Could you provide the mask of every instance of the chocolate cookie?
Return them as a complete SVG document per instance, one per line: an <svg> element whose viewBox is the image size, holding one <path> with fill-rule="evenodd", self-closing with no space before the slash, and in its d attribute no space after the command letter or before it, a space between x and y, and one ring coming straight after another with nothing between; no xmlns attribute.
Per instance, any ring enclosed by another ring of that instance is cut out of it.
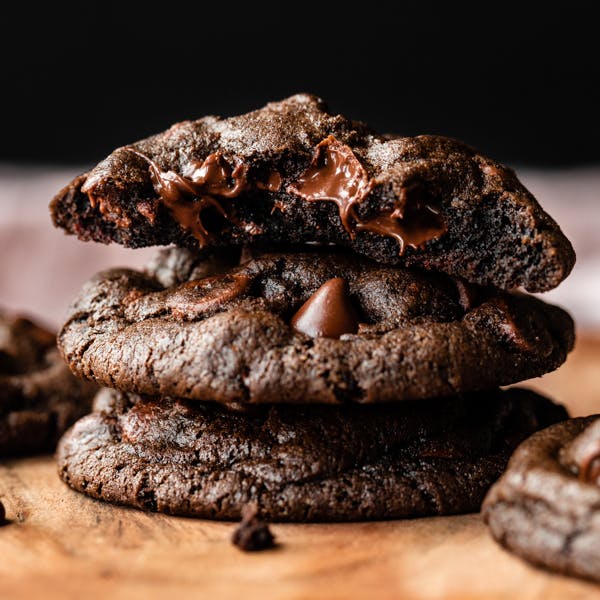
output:
<svg viewBox="0 0 600 600"><path fill-rule="evenodd" d="M61 440L58 451L59 473L68 485L92 497L154 511L206 518L239 519L244 507L256 502L262 518L272 521L343 521L451 514L478 510L487 488L500 475L512 450L520 441L539 428L566 418L566 410L528 390L510 389L415 403L398 403L381 406L300 406L276 405L257 407L246 413L231 412L217 404L139 397L106 390L100 404L105 409L82 418Z"/></svg>
<svg viewBox="0 0 600 600"><path fill-rule="evenodd" d="M600 581L600 414L591 417L574 419L555 425L535 434L518 448L511 459L507 471L489 493L483 507L484 518L496 540L512 552L533 563L561 573L584 577Z"/></svg>
<svg viewBox="0 0 600 600"><path fill-rule="evenodd" d="M78 375L124 391L228 403L366 403L428 398L509 384L548 372L562 363L573 344L573 322L567 313L538 299L470 285L440 273L383 266L352 255L331 251L266 254L229 267L230 255L201 259L190 251L174 249L162 254L149 273L120 269L103 272L88 282L68 311L68 319L59 335L59 347L72 370Z"/></svg>
<svg viewBox="0 0 600 600"><path fill-rule="evenodd" d="M323 101L308 95L298 95L242 116L225 119L212 117L176 124L165 132L117 150L91 171L77 178L57 194L50 207L55 224L83 240L114 241L132 247L165 244L202 248L253 243L273 244L317 242L341 244L382 263L423 267L452 274L480 284L491 284L505 289L522 286L531 291L543 291L557 286L573 268L575 256L569 241L510 170L457 141L438 136L400 137L377 135L365 125L328 112Z"/></svg>
<svg viewBox="0 0 600 600"><path fill-rule="evenodd" d="M19 455L53 450L60 435L74 422L89 411L92 397L97 388L93 385L75 378L62 360L56 348L55 335L27 319L8 315L0 310L0 456Z"/></svg>

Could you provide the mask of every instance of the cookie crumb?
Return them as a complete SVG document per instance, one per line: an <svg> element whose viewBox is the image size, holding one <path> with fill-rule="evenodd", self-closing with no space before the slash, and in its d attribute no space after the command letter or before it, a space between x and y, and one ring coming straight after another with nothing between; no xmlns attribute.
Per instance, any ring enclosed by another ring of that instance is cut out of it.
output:
<svg viewBox="0 0 600 600"><path fill-rule="evenodd" d="M242 550L248 552L259 551L274 547L275 543L275 539L268 526L268 524L258 518L258 506L255 504L249 504L244 507L242 511L242 519L232 536L232 543Z"/></svg>

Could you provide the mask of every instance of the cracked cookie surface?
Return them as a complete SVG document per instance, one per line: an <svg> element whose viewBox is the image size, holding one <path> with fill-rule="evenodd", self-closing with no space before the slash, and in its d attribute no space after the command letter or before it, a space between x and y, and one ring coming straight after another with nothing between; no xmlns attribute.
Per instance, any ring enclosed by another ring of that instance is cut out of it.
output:
<svg viewBox="0 0 600 600"><path fill-rule="evenodd" d="M83 418L63 437L57 453L60 477L75 490L105 501L173 514L218 519L239 519L244 507L253 502L260 507L261 517L270 521L345 521L463 513L478 510L486 490L501 473L513 448L532 432L567 417L565 409L530 391L513 388L413 403L399 403L382 406L309 406L269 405L235 413L217 404L145 397L108 390L100 392L93 413Z"/></svg>
<svg viewBox="0 0 600 600"><path fill-rule="evenodd" d="M68 311L68 318L59 335L59 347L74 373L106 386L131 392L227 403L367 403L429 398L506 385L545 373L561 365L574 342L573 322L567 313L536 298L471 285L451 277L422 270L387 267L350 254L331 250L307 251L258 255L240 265L237 254L217 254L208 259L181 248L162 252L147 272L118 269L101 273L87 283ZM346 318L334 324L331 319L343 309ZM341 280L325 296L321 290Z"/></svg>

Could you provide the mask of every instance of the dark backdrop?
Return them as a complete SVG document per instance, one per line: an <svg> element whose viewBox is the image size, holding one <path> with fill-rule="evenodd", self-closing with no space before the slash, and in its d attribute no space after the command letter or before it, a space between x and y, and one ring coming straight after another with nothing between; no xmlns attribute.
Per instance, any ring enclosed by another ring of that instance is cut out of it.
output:
<svg viewBox="0 0 600 600"><path fill-rule="evenodd" d="M23 2L2 13L3 92L0 96L4 124L0 160L87 163L101 158L113 148L164 128L175 121L210 114L232 115L301 90L322 95L335 110L369 122L380 131L406 134L439 133L462 138L497 158L513 163L560 165L600 161L599 37L595 21L584 3L565 3L559 11L542 2L534 11L516 3L473 3L458 10L455 3L399 2L366 2L361 10L353 11L346 5L323 2L244 3L244 8L216 0L204 2L163 1L157 10L147 3L81 2L68 9L49 2L42 8Z"/></svg>

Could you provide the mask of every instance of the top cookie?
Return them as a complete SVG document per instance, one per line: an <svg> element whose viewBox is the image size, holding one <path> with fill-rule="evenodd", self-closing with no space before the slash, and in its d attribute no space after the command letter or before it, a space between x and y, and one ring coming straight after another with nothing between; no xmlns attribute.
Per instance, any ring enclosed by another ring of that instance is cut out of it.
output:
<svg viewBox="0 0 600 600"><path fill-rule="evenodd" d="M113 241L132 247L171 244L195 248L253 243L279 244L312 242L341 244L382 263L424 267L456 275L479 284L491 284L504 289L522 286L533 293L554 288L568 275L575 261L574 251L556 223L543 210L510 170L457 141L435 135L406 138L377 135L363 124L329 113L323 101L310 95L298 95L241 116L225 119L209 117L177 124L165 132L116 150L90 172L76 178L55 197L50 206L54 223L84 240Z"/></svg>

